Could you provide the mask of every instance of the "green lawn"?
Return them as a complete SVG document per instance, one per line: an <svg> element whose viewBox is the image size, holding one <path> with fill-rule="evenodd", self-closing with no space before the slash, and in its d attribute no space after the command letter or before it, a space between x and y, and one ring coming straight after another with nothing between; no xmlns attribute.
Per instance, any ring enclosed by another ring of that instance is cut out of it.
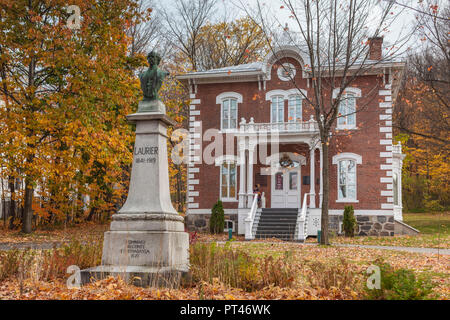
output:
<svg viewBox="0 0 450 320"><path fill-rule="evenodd" d="M441 248L450 248L450 212L441 212L439 213L403 213L403 221L407 224L419 230L421 233L413 236L401 235L390 237L367 236L350 238L344 237L336 237L330 240L333 243L356 244L372 245L395 246L420 247Z"/></svg>
<svg viewBox="0 0 450 320"><path fill-rule="evenodd" d="M444 235L449 235L450 231L450 212L440 212L436 213L403 213L403 221L409 225L419 230L423 234L436 234L440 233Z"/></svg>

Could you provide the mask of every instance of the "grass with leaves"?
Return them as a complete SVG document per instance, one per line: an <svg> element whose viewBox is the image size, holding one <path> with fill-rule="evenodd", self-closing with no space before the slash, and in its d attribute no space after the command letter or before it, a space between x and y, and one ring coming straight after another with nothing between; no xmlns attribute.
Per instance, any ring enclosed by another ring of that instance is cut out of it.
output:
<svg viewBox="0 0 450 320"><path fill-rule="evenodd" d="M0 299L361 299L385 297L390 298L415 297L423 299L450 299L450 275L448 271L449 258L445 256L359 248L323 247L281 242L246 242L234 241L226 243L198 242L190 246L192 281L184 283L180 289L165 289L137 288L116 279L107 279L84 286L80 289L66 289L67 275L64 270L71 264L78 265L82 268L98 265L101 257L101 243L86 243L74 242L60 248L49 250L11 250L0 253ZM369 265L382 261L387 264L384 270L389 274L401 275L406 284L387 282L385 291L370 296L367 292L365 284L368 276L366 272ZM417 288L426 277L427 290L422 292ZM392 289L400 287L400 292L396 291Z"/></svg>
<svg viewBox="0 0 450 320"><path fill-rule="evenodd" d="M352 238L339 236L331 239L332 243L372 245L393 246L419 247L426 248L441 248L450 249L450 212L438 212L434 213L403 213L403 221L413 227L419 230L421 234L415 235L398 235L390 237L364 236L357 236ZM314 241L314 239L310 239L309 241Z"/></svg>

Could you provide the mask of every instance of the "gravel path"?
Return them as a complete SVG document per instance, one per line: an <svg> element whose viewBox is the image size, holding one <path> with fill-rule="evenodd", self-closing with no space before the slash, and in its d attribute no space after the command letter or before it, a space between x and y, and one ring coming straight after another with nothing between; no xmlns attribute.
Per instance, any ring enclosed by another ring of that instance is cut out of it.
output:
<svg viewBox="0 0 450 320"><path fill-rule="evenodd" d="M369 248L373 249L392 250L403 251L415 253L436 254L450 255L450 249L425 248L415 247L390 246L365 245L341 244L334 244L335 246L348 247L354 247Z"/></svg>
<svg viewBox="0 0 450 320"><path fill-rule="evenodd" d="M0 243L0 251L4 251L16 249L31 249L44 250L51 249L55 247L59 247L64 243L62 242L43 242L39 243L31 242L22 242L18 243L10 242L3 242L5 243Z"/></svg>

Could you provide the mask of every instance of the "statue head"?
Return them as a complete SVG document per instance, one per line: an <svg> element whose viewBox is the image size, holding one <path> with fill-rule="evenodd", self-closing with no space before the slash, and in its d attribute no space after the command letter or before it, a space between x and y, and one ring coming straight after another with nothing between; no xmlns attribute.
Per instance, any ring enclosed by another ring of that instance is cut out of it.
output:
<svg viewBox="0 0 450 320"><path fill-rule="evenodd" d="M161 60L161 56L156 52L155 51L151 51L147 56L147 61L149 62L150 68L154 66L154 65L158 66Z"/></svg>

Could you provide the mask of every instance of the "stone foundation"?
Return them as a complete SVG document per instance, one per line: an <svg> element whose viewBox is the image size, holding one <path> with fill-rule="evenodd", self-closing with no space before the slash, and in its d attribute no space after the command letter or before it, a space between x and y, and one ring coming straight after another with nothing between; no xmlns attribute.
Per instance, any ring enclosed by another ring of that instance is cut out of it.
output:
<svg viewBox="0 0 450 320"><path fill-rule="evenodd" d="M209 226L210 214L193 214L189 215L186 215L185 220L185 224L188 231L209 232ZM234 221L235 227L235 233L237 232L238 228L238 215L236 214L225 214L225 220L230 220Z"/></svg>
<svg viewBox="0 0 450 320"><path fill-rule="evenodd" d="M355 215L358 225L356 235L361 236L394 236L394 216ZM209 232L209 224L210 214L194 214L185 216L186 226L188 231ZM342 235L341 225L343 220L343 215L329 215L329 230L337 235ZM225 220L232 220L235 224L235 231L238 231L238 214L230 214L225 216Z"/></svg>
<svg viewBox="0 0 450 320"><path fill-rule="evenodd" d="M358 227L356 235L361 236L394 236L394 216L379 216L359 215L355 215L357 222ZM329 229L338 234L343 234L343 231L340 226L343 220L343 215L330 215L329 220Z"/></svg>
<svg viewBox="0 0 450 320"><path fill-rule="evenodd" d="M391 216L356 216L358 226L358 230L357 235L362 236L394 236L394 219L393 215Z"/></svg>

